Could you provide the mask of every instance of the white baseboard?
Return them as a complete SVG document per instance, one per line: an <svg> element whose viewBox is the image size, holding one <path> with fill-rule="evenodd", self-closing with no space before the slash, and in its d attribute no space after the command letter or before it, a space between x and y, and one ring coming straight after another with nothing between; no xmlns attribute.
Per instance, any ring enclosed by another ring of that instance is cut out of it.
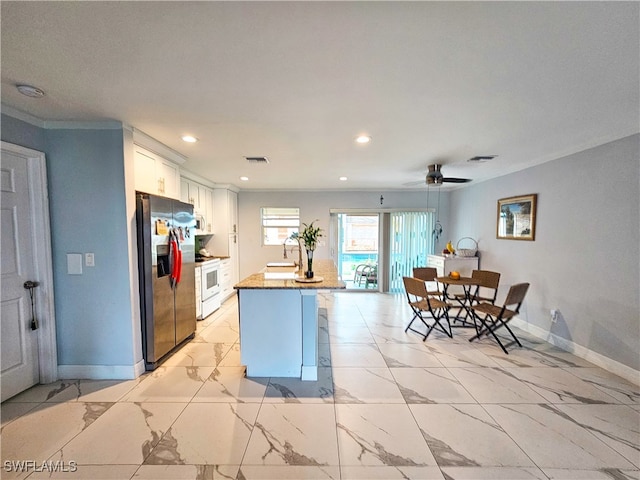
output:
<svg viewBox="0 0 640 480"><path fill-rule="evenodd" d="M134 379L140 376L145 371L143 359L134 365L58 365L58 379L82 379L105 380L123 380Z"/></svg>
<svg viewBox="0 0 640 480"><path fill-rule="evenodd" d="M640 385L640 371L634 369L630 367L591 350L585 347L558 336L548 331L524 321L516 317L511 321L511 325L515 326L559 348L575 355L588 361L637 385Z"/></svg>

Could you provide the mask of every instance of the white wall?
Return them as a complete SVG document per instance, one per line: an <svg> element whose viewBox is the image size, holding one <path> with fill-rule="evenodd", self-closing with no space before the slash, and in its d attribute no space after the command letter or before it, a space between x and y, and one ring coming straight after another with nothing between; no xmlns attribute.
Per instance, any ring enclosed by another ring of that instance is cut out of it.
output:
<svg viewBox="0 0 640 480"><path fill-rule="evenodd" d="M360 208L365 209L426 208L426 190L370 192L366 191L323 191L311 192L289 191L240 191L238 201L240 239L239 243L240 275L241 279L263 268L268 261L281 261L283 256L283 246L261 246L260 207L300 207L301 222L307 223L318 219L317 225L323 229L323 245L318 247L314 258L326 259L331 257L329 249L329 217L331 209L347 209ZM449 205L449 194L443 191L440 201L441 214L440 219L445 229L443 236L447 236L447 220ZM432 189L430 196L430 207L436 207L437 192ZM446 243L447 238L439 242L440 249ZM380 205L380 195L384 196L384 204ZM297 251L293 256L297 258Z"/></svg>
<svg viewBox="0 0 640 480"><path fill-rule="evenodd" d="M445 229L441 243L470 235L479 241L480 268L502 272L499 301L503 300L509 285L523 281L531 282L531 286L520 318L538 333L543 332L549 340L560 339L557 343L574 350L601 365L631 378L640 370L640 305L640 136L636 135L493 180L469 185L441 196L441 218ZM260 240L260 206L300 206L302 222L319 219L319 225L328 233L330 209L351 208L425 208L426 192L264 192L241 191L239 195L241 278L262 269L267 262L282 259L282 247L262 247ZM496 239L496 204L498 199L528 193L538 193L538 208L536 238L533 242ZM328 242L317 250L317 258L329 258ZM560 310L559 322L552 324L549 312L551 308ZM429 206L435 206L433 190ZM380 193L385 199L382 207L379 201Z"/></svg>
<svg viewBox="0 0 640 480"><path fill-rule="evenodd" d="M640 171L639 134L608 144L515 173L457 190L451 194L451 224L455 239L468 235L479 240L481 268L502 272L500 302L511 284L525 281L531 284L521 318L537 330L548 332L588 354L601 355L632 369L640 371L640 317L639 296L640 232L639 221L640 189ZM534 242L496 239L497 199L530 193L538 193L536 237ZM559 309L561 316L556 324L551 324L550 309Z"/></svg>

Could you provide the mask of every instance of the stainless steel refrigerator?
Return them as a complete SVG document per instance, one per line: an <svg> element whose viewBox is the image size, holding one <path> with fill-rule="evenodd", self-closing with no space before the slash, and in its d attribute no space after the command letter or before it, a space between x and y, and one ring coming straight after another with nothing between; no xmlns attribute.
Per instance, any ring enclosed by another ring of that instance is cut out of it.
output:
<svg viewBox="0 0 640 480"><path fill-rule="evenodd" d="M146 370L153 370L187 339L193 338L196 328L195 285L195 219L192 205L172 199L136 191L137 208L136 213L138 248L139 281L143 350Z"/></svg>

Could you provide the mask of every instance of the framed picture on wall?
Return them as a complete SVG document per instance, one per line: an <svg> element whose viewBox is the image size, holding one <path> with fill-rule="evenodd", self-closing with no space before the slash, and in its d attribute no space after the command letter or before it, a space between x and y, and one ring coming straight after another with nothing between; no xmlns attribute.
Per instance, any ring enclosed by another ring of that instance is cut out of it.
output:
<svg viewBox="0 0 640 480"><path fill-rule="evenodd" d="M497 239L526 240L532 241L535 240L536 210L537 194L530 194L526 195L499 199L497 203Z"/></svg>

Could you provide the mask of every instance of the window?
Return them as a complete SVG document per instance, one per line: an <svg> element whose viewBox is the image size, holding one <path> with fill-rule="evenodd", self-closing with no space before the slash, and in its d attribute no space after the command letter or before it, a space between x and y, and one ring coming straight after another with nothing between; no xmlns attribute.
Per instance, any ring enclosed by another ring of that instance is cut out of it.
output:
<svg viewBox="0 0 640 480"><path fill-rule="evenodd" d="M263 245L281 245L295 232L299 231L300 221L299 208L262 207L261 210L262 232Z"/></svg>
<svg viewBox="0 0 640 480"><path fill-rule="evenodd" d="M346 253L378 252L379 218L379 214L369 215L347 214L343 218L343 222L342 226L344 230L342 240L342 250Z"/></svg>

